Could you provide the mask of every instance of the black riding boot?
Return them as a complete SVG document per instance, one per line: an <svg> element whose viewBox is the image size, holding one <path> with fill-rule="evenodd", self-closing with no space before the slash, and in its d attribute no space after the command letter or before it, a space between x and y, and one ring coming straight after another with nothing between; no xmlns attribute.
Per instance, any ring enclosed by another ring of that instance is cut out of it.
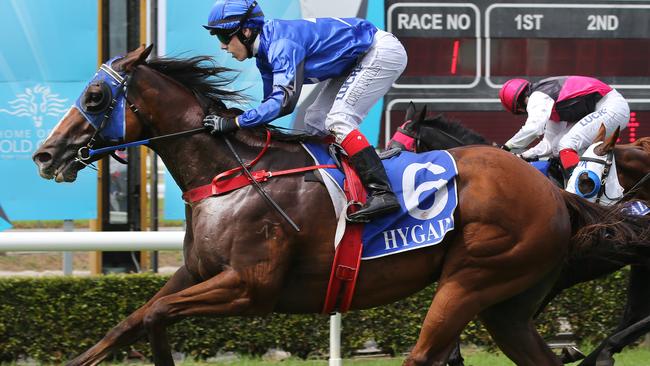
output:
<svg viewBox="0 0 650 366"><path fill-rule="evenodd" d="M380 159L372 146L368 146L349 158L350 163L359 176L361 181L366 188L369 195L366 202L361 209L349 216L350 221L366 222L376 218L395 211L399 209L400 205L390 186L388 178Z"/></svg>

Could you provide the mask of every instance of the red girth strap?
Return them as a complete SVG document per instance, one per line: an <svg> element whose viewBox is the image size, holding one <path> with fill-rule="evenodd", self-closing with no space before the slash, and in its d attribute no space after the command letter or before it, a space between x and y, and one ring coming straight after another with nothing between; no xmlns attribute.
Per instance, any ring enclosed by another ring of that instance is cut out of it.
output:
<svg viewBox="0 0 650 366"><path fill-rule="evenodd" d="M220 195L252 184L252 182L247 176L243 175L232 177L235 173L240 173L243 167L238 167L226 171L215 176L210 184L204 185L187 191L183 193L182 198L189 203L194 203L211 196ZM322 165L316 165L272 172L263 170L250 172L254 179L259 182L263 182L273 177L292 174L324 168L336 168L336 165L320 164ZM271 142L271 134L268 129L265 145L262 150L255 159L245 166L249 169L257 163L268 149Z"/></svg>

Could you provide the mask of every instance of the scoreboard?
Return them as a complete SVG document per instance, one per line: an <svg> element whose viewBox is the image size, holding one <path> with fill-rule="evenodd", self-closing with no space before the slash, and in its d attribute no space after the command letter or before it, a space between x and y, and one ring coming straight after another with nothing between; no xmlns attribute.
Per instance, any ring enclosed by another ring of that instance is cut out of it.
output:
<svg viewBox="0 0 650 366"><path fill-rule="evenodd" d="M470 2L390 1L386 0L386 29L397 36L405 46L409 59L404 73L394 84L386 99L381 141L386 141L403 121L406 108L412 100L420 109L425 103L432 113L443 113L480 133L490 140L503 143L523 125L526 117L513 115L503 110L498 98L498 90L507 79L519 77L534 81L553 76L568 75L593 76L616 88L629 101L632 114L628 128L622 134L622 142L630 142L641 136L650 136L650 1L573 1L569 3L557 1L534 2L514 1L506 3L477 0Z"/></svg>

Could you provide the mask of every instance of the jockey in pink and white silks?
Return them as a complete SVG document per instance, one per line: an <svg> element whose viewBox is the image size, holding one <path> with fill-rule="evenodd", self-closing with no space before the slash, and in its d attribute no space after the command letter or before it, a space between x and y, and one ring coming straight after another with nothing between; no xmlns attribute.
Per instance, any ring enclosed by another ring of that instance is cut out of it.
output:
<svg viewBox="0 0 650 366"><path fill-rule="evenodd" d="M268 123L293 111L298 101L303 84L322 82L326 83L316 100L306 111L305 124L311 134L333 134L350 158L350 162L369 192L368 200L360 210L348 216L351 220L366 221L397 210L399 206L377 153L357 128L372 107L389 89L405 68L407 61L405 49L395 36L378 29L367 20L356 18L324 18L293 20L265 20L261 9L255 0L218 0L212 8L205 28L218 37L221 47L240 62L255 56L263 83L264 99L260 105L245 112L236 118L228 118L212 115L205 117L204 124L212 133L226 133Z"/></svg>
<svg viewBox="0 0 650 366"><path fill-rule="evenodd" d="M578 162L580 154L594 142L601 124L605 126L608 136L612 134L618 126L623 129L627 126L630 116L629 105L620 93L606 84L594 78L581 76L563 76L544 79L533 84L523 79L511 79L504 84L498 94L505 109L515 114L528 114L524 125L503 147L509 150L524 149L534 140L543 135L543 139L535 146L522 152L522 158L528 158L551 156L559 156L567 181Z"/></svg>

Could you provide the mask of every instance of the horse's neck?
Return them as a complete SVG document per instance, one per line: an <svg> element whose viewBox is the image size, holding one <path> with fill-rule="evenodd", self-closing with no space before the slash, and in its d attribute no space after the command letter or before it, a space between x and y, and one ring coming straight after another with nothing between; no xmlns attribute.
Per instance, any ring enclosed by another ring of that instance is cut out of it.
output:
<svg viewBox="0 0 650 366"><path fill-rule="evenodd" d="M232 152L226 145L223 137L205 133L177 139L164 144L159 144L153 149L159 154L178 185L184 191L210 183L217 174L239 166ZM261 157L260 162L250 170L262 169L284 169L304 166L305 154L298 143L286 142L274 142L271 148ZM236 135L227 135L236 152L244 162L252 162L263 149L265 144L265 138L258 133L246 130L240 130Z"/></svg>
<svg viewBox="0 0 650 366"><path fill-rule="evenodd" d="M187 137L180 137L166 142L158 143L152 147L156 153L160 156L168 170L181 190L184 191L203 185L208 184L216 174L231 168L235 165L234 159L225 150L223 144L218 142L216 137L206 133L201 133Z"/></svg>
<svg viewBox="0 0 650 366"><path fill-rule="evenodd" d="M131 90L134 103L144 109L143 116L150 116L150 120L146 121L153 137L191 130L201 126L205 114L201 105L194 94L175 80L165 75L146 67L140 67L132 84L136 86ZM192 135L172 138L153 143L150 146L161 158L177 184L183 191L203 185L208 184L217 173L232 168L235 164L231 154L227 154L223 143L218 143L217 138L205 132ZM165 92L149 93L150 89Z"/></svg>
<svg viewBox="0 0 650 366"><path fill-rule="evenodd" d="M620 183L627 192L633 187L650 172L650 151L644 150L642 146L634 144L627 144L625 145L617 145L614 151L615 163L617 167L617 172ZM640 199L650 199L650 183L647 182L635 188L636 194L632 197Z"/></svg>
<svg viewBox="0 0 650 366"><path fill-rule="evenodd" d="M489 144L485 139L477 133L456 122L450 121L443 118L438 118L431 120L426 120L419 123L419 137L423 142L435 147L435 143L440 143L439 149L446 149L461 146L477 144ZM427 138L432 139L437 139L440 141L426 141Z"/></svg>

